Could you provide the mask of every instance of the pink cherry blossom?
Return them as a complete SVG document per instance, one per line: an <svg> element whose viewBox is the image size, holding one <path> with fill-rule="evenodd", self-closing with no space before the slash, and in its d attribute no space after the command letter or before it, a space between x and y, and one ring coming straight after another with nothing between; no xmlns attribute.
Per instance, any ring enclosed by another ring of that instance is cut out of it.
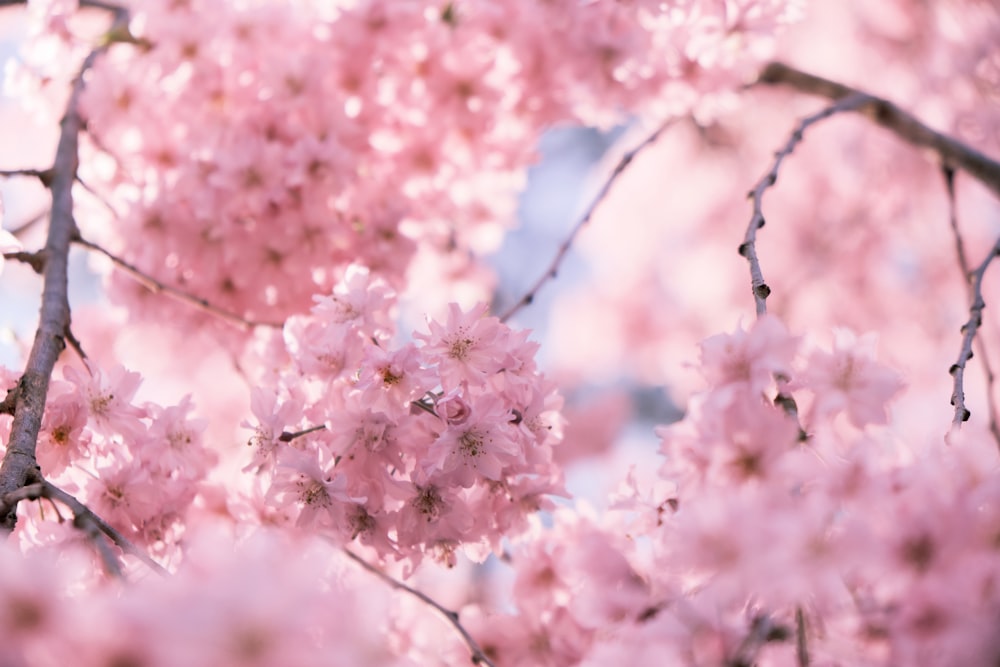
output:
<svg viewBox="0 0 1000 667"><path fill-rule="evenodd" d="M519 463L523 458L511 427L503 423L513 420L513 415L497 398L483 397L471 405L471 417L463 423L456 425L449 425L430 447L423 465L426 473L436 478L440 478L467 488L481 479L499 480L505 467Z"/></svg>
<svg viewBox="0 0 1000 667"><path fill-rule="evenodd" d="M702 341L701 348L702 373L713 387L745 383L753 393L760 393L772 385L776 376L788 380L792 375L791 363L797 350L798 339L790 335L783 324L775 318L767 317L758 320L748 332L738 328L733 334L720 334Z"/></svg>
<svg viewBox="0 0 1000 667"><path fill-rule="evenodd" d="M426 344L420 349L425 356L439 358L442 385L446 391L456 388L463 381L480 384L503 368L501 329L499 320L485 315L486 307L481 305L464 313L457 304L453 303L449 305L448 318L443 325L432 320L428 324L430 333L417 333L417 338Z"/></svg>
<svg viewBox="0 0 1000 667"><path fill-rule="evenodd" d="M875 362L876 337L873 333L858 338L849 330L839 329L834 332L834 343L832 351L814 350L809 356L805 369L799 377L800 382L815 393L816 399L813 409L816 418L822 419L843 411L855 427L862 428L869 424L885 424L888 420L887 404L903 387L899 374Z"/></svg>
<svg viewBox="0 0 1000 667"><path fill-rule="evenodd" d="M75 385L82 395L84 405L88 413L88 421L92 427L106 435L118 432L128 435L137 435L145 430L139 419L145 415L142 409L132 404L132 400L142 381L138 373L128 371L123 367L119 366L106 375L103 370L87 364L87 374L73 366L65 366L64 373L65 378Z"/></svg>

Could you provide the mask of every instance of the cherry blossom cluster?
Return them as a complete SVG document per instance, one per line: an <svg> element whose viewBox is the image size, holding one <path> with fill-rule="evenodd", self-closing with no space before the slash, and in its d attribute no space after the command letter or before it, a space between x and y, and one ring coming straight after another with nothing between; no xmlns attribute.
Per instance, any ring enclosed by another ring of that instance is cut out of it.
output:
<svg viewBox="0 0 1000 667"><path fill-rule="evenodd" d="M102 577L85 533L70 527L57 498L29 494L36 472L0 500L20 513L14 538L0 548L0 665L451 665L469 661L509 666L704 665L998 665L1000 490L994 439L975 421L941 439L935 414L947 409L950 356L923 366L968 317L984 317L978 274L972 301L951 298L982 248L995 248L995 205L978 192L964 198L960 230L951 163L941 198L939 169L858 130L803 141L767 203L768 233L759 248L782 320L770 316L700 343L703 388L687 401L683 420L658 429L662 461L632 472L604 514L584 506L554 510L553 496L566 495L557 462L605 449L626 409L607 403L575 425L598 445L563 447L562 399L534 362L538 345L477 306L451 305L410 335L398 330L397 293L413 308L451 302L460 279L487 295L490 280L474 256L495 245L540 132L554 125L690 116L693 122L664 123L660 148L640 160L680 159L683 170L656 163L646 182L622 180L588 241L601 265L578 299L555 312L556 339L576 377L609 368L661 386L693 336L719 330L748 297L734 240L726 195L745 191L747 155L771 153L798 107L766 90L767 76L746 91L780 27L797 18L800 0L553 0L130 0L120 11L95 1L30 0L33 35L21 65L4 80L41 109L68 111L59 84L91 52L79 85L84 147L51 168L4 172L38 177L58 201L77 194L68 229L153 286L190 297L173 305L116 273L111 288L137 318L169 323L181 338L194 339L211 312L258 327L226 350L239 368L212 388L233 404L252 385L241 444L225 447L240 417L214 427L211 449L191 396L168 408L138 399L139 375L119 365L66 361L50 384L35 455L10 448L52 484L69 492L174 573L161 580L145 565L124 572L125 586ZM996 147L1000 22L986 2L811 3L810 29L781 47L794 57L834 52L842 78L897 101L987 152ZM340 565L343 545L425 584L422 575L455 576L431 594L460 609L434 628L388 598L404 584ZM494 553L514 569L510 600L492 605L483 567L468 587L453 585L463 569L416 568L429 557L449 566ZM783 323L881 325L892 364L908 355L907 379L879 361L875 337L837 328L829 340L791 334ZM0 442L10 442L11 421L22 376L0 366ZM17 251L39 243L0 232L0 251L37 269L58 253ZM953 230L954 249L928 230L926 211ZM76 343L68 320L37 340ZM100 38L108 50L91 50L109 15L131 18ZM993 374L987 359L979 405L992 403ZM988 309L977 344L987 349L996 341ZM186 373L201 360L187 349L170 373ZM838 24L844 5L860 16L858 29ZM726 117L738 89L750 103ZM52 188L53 173L80 183ZM60 287L47 275L45 304ZM777 184L777 163L760 183ZM970 332L959 363L972 356Z"/></svg>
<svg viewBox="0 0 1000 667"><path fill-rule="evenodd" d="M335 556L328 545L312 540L294 540L270 530L233 544L234 537L223 533L199 534L189 541L190 561L169 578L152 576L123 587L94 584L85 558L75 549L64 548L58 561L53 550L25 556L9 545L0 546L0 620L4 628L4 641L0 647L0 661L11 667L54 667L71 664L83 667L104 667L114 665L234 667L252 665L394 667L420 664L399 656L399 650L385 638L393 628L389 589L372 590L366 574Z"/></svg>
<svg viewBox="0 0 1000 667"><path fill-rule="evenodd" d="M797 0L676 3L652 2L617 3L384 0L337 3L205 0L131 2L131 36L122 36L90 73L82 104L90 140L81 175L120 215L114 226L80 224L85 237L99 242L158 279L251 321L280 323L290 314L307 310L312 294L328 292L350 262L361 262L399 288L416 252L448 258L421 266L447 267L451 280L473 271L465 251L490 249L510 215L511 199L543 128L564 122L609 123L644 110L665 115L708 106L751 74L766 56L774 31L798 16ZM134 311L158 319L192 318L191 310L142 298L143 288L117 274L115 290ZM44 4L45 49L38 47L38 59L51 64L52 41L73 42L71 1Z"/></svg>
<svg viewBox="0 0 1000 667"><path fill-rule="evenodd" d="M54 379L50 384L49 395L38 441L37 460L44 478L77 493L78 498L131 541L165 559L176 559L187 513L210 469L216 464L216 454L205 447L202 436L207 421L191 416L193 405L188 395L174 406L164 407L152 402L138 402L135 396L141 382L140 375L120 367L104 370L89 362L81 366L66 365L63 369L64 380ZM74 538L71 527L67 532L42 515L18 525L21 538L30 544L46 544ZM3 368L4 389L15 390L17 374ZM1 416L0 435L6 443L9 435L10 417Z"/></svg>
<svg viewBox="0 0 1000 667"><path fill-rule="evenodd" d="M480 610L470 623L481 644L504 665L803 664L796 654L800 633L815 664L989 664L1000 656L1000 643L988 629L1000 612L1000 593L997 588L998 483L995 458L980 438L954 439L950 447L936 442L900 444L887 428L887 404L903 388L898 374L876 361L873 338L838 330L830 348L790 335L780 321L765 316L752 327L704 340L700 368L709 387L693 399L685 419L660 430L665 461L657 479L640 483L630 475L610 513L599 519L585 509L557 512L554 529L536 532L513 551L515 614L495 615Z"/></svg>
<svg viewBox="0 0 1000 667"><path fill-rule="evenodd" d="M524 530L527 515L549 506L548 495L561 493L561 475L553 464L552 449L561 439L560 398L535 365L536 344L528 340L528 331L513 331L479 305L466 312L453 303L444 322L432 321L409 342L397 343L388 315L394 296L385 282L360 266L351 266L346 277L328 296L318 297L310 315L290 318L282 336L264 347L263 365L273 368L270 381L253 391L252 459L248 466L274 515L310 532L327 535L341 543L357 540L381 554L419 561L426 552L451 565L459 549L479 560L500 548L500 538Z"/></svg>

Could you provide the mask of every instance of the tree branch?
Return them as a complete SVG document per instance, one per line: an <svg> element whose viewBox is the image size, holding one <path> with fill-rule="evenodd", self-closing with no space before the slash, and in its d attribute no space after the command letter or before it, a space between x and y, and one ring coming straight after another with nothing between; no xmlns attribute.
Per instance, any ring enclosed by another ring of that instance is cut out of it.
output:
<svg viewBox="0 0 1000 667"><path fill-rule="evenodd" d="M135 556L155 572L167 576L169 572L73 496L45 480L37 472L28 478L29 483L0 497L0 512L12 512L21 500L37 500L43 498L59 502L68 507L74 516L74 526L87 534L95 544L109 574L121 578L123 574L117 558L101 535L106 536L125 553Z"/></svg>
<svg viewBox="0 0 1000 667"><path fill-rule="evenodd" d="M342 552L366 570L378 577L395 589L403 591L415 597L433 608L448 620L462 636L472 654L471 659L473 664L489 667L495 667L494 663L487 657L474 639L459 621L459 616L457 612L447 609L427 595L397 580L376 568L357 555L345 548Z"/></svg>
<svg viewBox="0 0 1000 667"><path fill-rule="evenodd" d="M137 558L153 571L165 576L169 576L169 572L147 554L77 499L71 495L47 481L43 481L43 496L66 505L74 513L74 525L87 531L90 524L106 536L124 552Z"/></svg>
<svg viewBox="0 0 1000 667"><path fill-rule="evenodd" d="M32 252L17 251L2 254L5 260L17 261L29 265L36 274L44 274L45 261L46 257L44 251L38 252Z"/></svg>
<svg viewBox="0 0 1000 667"><path fill-rule="evenodd" d="M84 86L84 74L107 47L102 46L95 49L85 58L75 79L63 119L49 186L53 201L45 250L46 260L39 323L18 393L8 446L0 470L0 498L24 485L31 475L37 471L35 449L44 411L49 381L54 365L65 345L64 333L70 322L67 269L70 243L76 232L73 210L72 188L78 163L78 139L83 123L78 108L79 98ZM16 523L16 513L12 507L0 519L0 528L11 531Z"/></svg>
<svg viewBox="0 0 1000 667"><path fill-rule="evenodd" d="M768 65L761 73L757 82L762 84L785 85L801 92L839 100L848 96L861 95L866 99L855 110L914 146L928 148L937 154L944 165L967 172L1000 197L1000 163L955 139L931 129L915 117L886 100L834 81L800 71L784 64L775 62Z"/></svg>
<svg viewBox="0 0 1000 667"><path fill-rule="evenodd" d="M77 234L73 241L85 248L98 252L111 260L113 264L129 275L144 287L155 294L163 293L177 300L194 306L198 309L244 329L250 329L256 327L267 327L280 328L282 323L253 320L244 318L236 314L213 305L205 299L176 288L162 282L144 272L134 265L119 257L97 244L84 239Z"/></svg>
<svg viewBox="0 0 1000 667"><path fill-rule="evenodd" d="M772 291L765 281L755 247L757 231L765 225L765 219L762 210L763 195L767 189L776 183L781 164L802 140L805 130L812 125L837 113L853 110L866 101L866 97L860 94L849 96L826 108L800 121L784 146L775 153L775 159L771 167L748 194L753 206L752 216L742 243L738 249L739 254L747 259L750 267L752 292L755 302L757 317L766 315L766 300Z"/></svg>
<svg viewBox="0 0 1000 667"><path fill-rule="evenodd" d="M527 292L501 315L499 319L503 322L507 321L521 309L531 304L546 282L556 277L561 264L579 233L590 221L597 208L607 196L612 186L640 152L654 143L665 130L677 121L676 117L663 122L658 128L635 147L624 154L619 161L580 220L576 224L558 248L557 252L545 273L537 279Z"/></svg>
<svg viewBox="0 0 1000 667"><path fill-rule="evenodd" d="M46 187L50 186L53 174L52 169L38 170L40 169L16 169L14 170L0 170L0 177L6 178L19 177L31 177L36 178Z"/></svg>
<svg viewBox="0 0 1000 667"><path fill-rule="evenodd" d="M319 425L295 432L283 431L277 439L282 442L290 442L295 439L315 432L321 431L326 429L326 425Z"/></svg>
<svg viewBox="0 0 1000 667"><path fill-rule="evenodd" d="M973 357L972 345L977 331L982 322L982 312L985 307L982 295L982 283L986 270L995 257L1000 254L1000 237L996 242L982 263L971 273L972 295L970 309L970 318L962 327L963 338L958 360L949 370L954 379L954 387L951 402L955 409L953 425L957 427L970 418L971 414L965 405L964 382L964 373L967 361Z"/></svg>
<svg viewBox="0 0 1000 667"><path fill-rule="evenodd" d="M955 172L951 167L943 166L942 171L945 183L949 207L949 221L955 243L955 251L966 289L968 302L975 303L975 295L972 283L973 272L969 264L963 241L958 225L954 183ZM976 342L981 365L985 374L987 403L989 419L989 429L999 449L1000 447L1000 429L994 397L995 374L989 359L985 342L982 338L978 338ZM957 394L958 387L954 390Z"/></svg>

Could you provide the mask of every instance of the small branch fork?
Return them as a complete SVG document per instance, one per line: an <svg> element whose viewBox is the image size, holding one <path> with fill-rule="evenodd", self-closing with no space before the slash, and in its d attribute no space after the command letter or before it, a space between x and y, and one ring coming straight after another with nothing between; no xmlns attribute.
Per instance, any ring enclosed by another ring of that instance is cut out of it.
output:
<svg viewBox="0 0 1000 667"><path fill-rule="evenodd" d="M408 593L439 612L461 635L472 654L471 660L474 665L484 665L488 667L495 667L494 663L488 658L473 638L460 622L458 613L446 608L427 595L397 580L370 564L362 558L347 549L343 549L344 554L369 572L381 579L391 587Z"/></svg>
<svg viewBox="0 0 1000 667"><path fill-rule="evenodd" d="M739 254L747 259L750 267L752 291L754 297L757 317L766 315L766 300L772 291L765 281L755 247L757 231L765 225L762 203L765 191L776 183L781 164L794 150L797 145L802 141L805 130L817 123L840 112L855 110L867 101L867 97L862 94L855 94L845 98L826 108L802 120L781 149L775 153L775 159L771 167L747 195L752 200L753 212L742 243L738 249Z"/></svg>
<svg viewBox="0 0 1000 667"><path fill-rule="evenodd" d="M101 535L105 536L125 553L136 557L151 569L159 574L166 576L170 573L109 524L73 496L43 479L36 471L28 484L4 495L0 500L0 513L13 512L18 502L25 500L36 500L44 498L67 506L74 515L74 526L86 533L94 542L99 551L109 573L119 577L123 575L117 556L110 550Z"/></svg>
<svg viewBox="0 0 1000 667"><path fill-rule="evenodd" d="M531 304L543 286L550 280L556 278L561 264L568 253L575 239L592 218L597 208L606 198L614 184L625 171L638 154L657 141L661 134L679 119L675 117L663 122L659 127L636 146L623 155L583 215L560 245L556 254L544 274L538 278L528 291L500 316L501 322L506 322L523 308Z"/></svg>

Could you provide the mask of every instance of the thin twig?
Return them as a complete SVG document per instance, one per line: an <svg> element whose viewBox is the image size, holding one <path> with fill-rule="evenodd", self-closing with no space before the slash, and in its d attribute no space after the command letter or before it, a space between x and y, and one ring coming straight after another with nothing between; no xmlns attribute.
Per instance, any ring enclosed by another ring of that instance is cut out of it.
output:
<svg viewBox="0 0 1000 667"><path fill-rule="evenodd" d="M770 168L747 195L752 201L752 215L742 243L738 249L739 254L747 259L750 267L752 292L755 302L757 317L766 315L766 300L772 291L765 281L755 247L757 231L765 225L765 219L762 210L763 195L767 189L776 183L781 164L802 140L805 130L812 125L838 113L855 109L866 101L866 96L859 94L845 98L802 120L790 136L784 147L775 153L775 158Z"/></svg>
<svg viewBox="0 0 1000 667"><path fill-rule="evenodd" d="M523 308L531 304L547 281L556 277L561 264L571 247L576 237L590 221L597 208L607 196L612 186L639 153L654 143L665 130L677 121L676 117L664 122L652 133L636 146L623 155L580 220L576 224L561 244L556 254L545 273L537 279L528 291L500 316L500 321L505 322Z"/></svg>
<svg viewBox="0 0 1000 667"><path fill-rule="evenodd" d="M279 441L284 442L290 442L295 439L315 432L321 431L326 429L326 425L320 425L314 426L300 431L294 432L283 431L278 438Z"/></svg>
<svg viewBox="0 0 1000 667"><path fill-rule="evenodd" d="M972 303L974 299L973 288L971 283L972 273L965 250L963 238L958 226L954 180L955 170L948 166L943 166L942 171L945 182L949 208L949 220L955 243L956 254L966 290L968 302ZM984 372L986 383L986 392L990 431L1000 449L1000 430L994 396L995 375L988 355L985 341L980 337L975 340L978 347L977 352Z"/></svg>
<svg viewBox="0 0 1000 667"><path fill-rule="evenodd" d="M77 174L76 180L83 188L109 211L115 219L119 219L121 216L107 199L93 188L78 175Z"/></svg>
<svg viewBox="0 0 1000 667"><path fill-rule="evenodd" d="M6 178L21 177L26 177L37 178L44 186L48 187L53 176L52 169L15 169L13 170L0 170L0 177Z"/></svg>
<svg viewBox="0 0 1000 667"><path fill-rule="evenodd" d="M213 305L207 300L171 286L158 280L144 272L134 265L121 258L95 243L88 241L77 235L74 242L88 249L101 253L148 290L154 293L163 293L182 302L192 305L205 312L244 329L250 329L256 327L265 327L280 328L282 323L261 321L248 319Z"/></svg>
<svg viewBox="0 0 1000 667"><path fill-rule="evenodd" d="M964 373L967 361L973 357L972 345L977 331L982 322L982 312L985 307L982 294L982 283L986 270L991 262L1000 252L1000 237L996 242L985 259L970 275L972 287L972 295L970 309L970 318L962 327L963 338L958 360L949 370L954 379L954 387L951 402L955 410L953 425L957 427L970 418L971 414L965 405L964 382Z"/></svg>
<svg viewBox="0 0 1000 667"><path fill-rule="evenodd" d="M45 260L46 256L44 251L32 252L17 251L2 254L5 260L17 261L29 265L36 274L44 274Z"/></svg>
<svg viewBox="0 0 1000 667"><path fill-rule="evenodd" d="M801 92L817 95L836 100L860 94L866 99L855 110L914 146L927 148L936 153L943 164L967 172L1000 197L1000 162L993 159L955 139L931 129L914 116L901 109L891 102L837 82L803 72L781 63L771 63L762 71L757 83L787 85Z"/></svg>
<svg viewBox="0 0 1000 667"><path fill-rule="evenodd" d="M462 636L472 654L471 659L473 664L495 667L494 663L487 657L474 639L460 622L458 613L446 608L427 595L386 574L349 550L343 549L344 553L362 567L378 577L395 589L403 591L415 597L433 608L448 620Z"/></svg>
<svg viewBox="0 0 1000 667"><path fill-rule="evenodd" d="M798 667L809 667L810 663L810 657L808 651L805 616L801 607L797 607L795 613L796 635L796 655Z"/></svg>
<svg viewBox="0 0 1000 667"><path fill-rule="evenodd" d="M71 327L68 325L65 331L64 336L67 342L70 346L77 354L82 361L86 361L88 357L84 351L80 342L73 333Z"/></svg>

